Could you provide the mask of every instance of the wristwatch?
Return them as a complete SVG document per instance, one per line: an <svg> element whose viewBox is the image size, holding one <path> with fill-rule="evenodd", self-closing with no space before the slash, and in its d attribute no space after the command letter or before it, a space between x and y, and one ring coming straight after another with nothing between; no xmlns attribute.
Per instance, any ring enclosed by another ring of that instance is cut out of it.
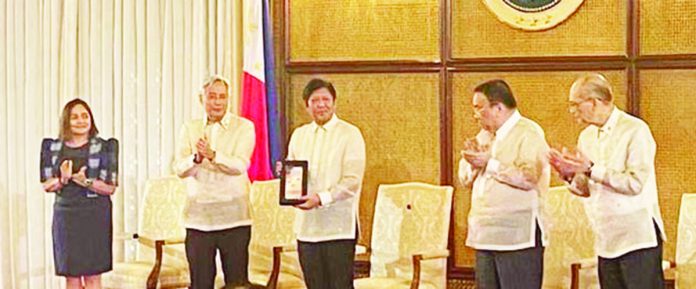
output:
<svg viewBox="0 0 696 289"><path fill-rule="evenodd" d="M89 188L91 188L92 184L93 186L94 180L95 179L86 179L84 182L86 186L84 187Z"/></svg>
<svg viewBox="0 0 696 289"><path fill-rule="evenodd" d="M202 157L199 162L198 159L199 159L198 156L200 156L196 153L195 155L194 153L193 159L193 163L197 164L201 164L203 160L203 159Z"/></svg>

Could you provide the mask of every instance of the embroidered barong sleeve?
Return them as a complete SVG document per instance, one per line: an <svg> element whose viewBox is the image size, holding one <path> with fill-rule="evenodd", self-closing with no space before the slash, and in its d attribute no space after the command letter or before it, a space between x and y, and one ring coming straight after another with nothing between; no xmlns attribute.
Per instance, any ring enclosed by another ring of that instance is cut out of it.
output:
<svg viewBox="0 0 696 289"><path fill-rule="evenodd" d="M242 127L238 136L237 145L232 154L227 154L222 151L216 151L214 162L220 171L229 175L240 175L247 171L250 165L250 160L254 151L255 143L255 133L253 125L245 125Z"/></svg>
<svg viewBox="0 0 696 289"><path fill-rule="evenodd" d="M623 164L616 164L615 167L624 167L619 170L609 168L601 165L594 165L591 170L591 179L612 188L614 192L626 195L636 195L640 194L651 173L656 152L656 144L649 130L648 126L637 128L633 134L627 134L626 136L631 138L627 150L627 156Z"/></svg>
<svg viewBox="0 0 696 289"><path fill-rule="evenodd" d="M356 130L351 132L351 134L347 139L346 149L340 167L332 168L341 170L341 177L338 183L327 192L318 192L322 206L327 206L334 202L353 197L360 191L365 169L366 156L365 149L365 143L362 134Z"/></svg>
<svg viewBox="0 0 696 289"><path fill-rule="evenodd" d="M177 143L175 148L176 152L175 159L173 163L173 170L175 174L182 178L188 177L196 174L197 166L194 162L195 154L195 148L191 146L190 141L190 132L187 124L184 124L181 129Z"/></svg>

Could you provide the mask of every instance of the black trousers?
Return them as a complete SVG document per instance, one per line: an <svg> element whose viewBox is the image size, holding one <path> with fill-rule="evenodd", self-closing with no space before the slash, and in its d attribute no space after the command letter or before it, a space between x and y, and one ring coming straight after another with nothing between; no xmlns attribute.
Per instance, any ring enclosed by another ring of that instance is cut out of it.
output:
<svg viewBox="0 0 696 289"><path fill-rule="evenodd" d="M191 281L191 289L213 289L216 273L216 266L215 259L216 253L219 249L220 256L225 282L227 287L234 286L245 286L248 282L248 249L251 230L251 226L243 226L235 228L223 230L206 232L193 229L187 229L185 245Z"/></svg>
<svg viewBox="0 0 696 289"><path fill-rule="evenodd" d="M353 270L356 240L352 239L350 240L342 240L319 242L308 242L298 241L298 251L300 264L304 275L306 285L308 289L353 289Z"/></svg>
<svg viewBox="0 0 696 289"><path fill-rule="evenodd" d="M635 250L615 258L606 258L598 257L598 270L600 285L601 289L660 289L664 288L664 276L662 268L662 264L663 242L659 232L659 228L655 223L655 227L658 243L657 247Z"/></svg>
<svg viewBox="0 0 696 289"><path fill-rule="evenodd" d="M541 242L541 232L537 224L536 235L536 242L535 247L520 250L510 251L476 250L476 266L475 270L476 285L478 289L530 289L541 288L543 276L543 260L544 248Z"/></svg>

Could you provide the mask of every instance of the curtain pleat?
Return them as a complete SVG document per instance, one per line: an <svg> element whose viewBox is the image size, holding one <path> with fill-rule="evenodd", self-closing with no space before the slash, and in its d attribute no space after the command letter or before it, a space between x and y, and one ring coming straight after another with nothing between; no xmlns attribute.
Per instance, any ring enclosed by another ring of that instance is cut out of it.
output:
<svg viewBox="0 0 696 289"><path fill-rule="evenodd" d="M64 281L54 275L51 229L54 195L43 193L39 180L39 156L41 139L45 137L57 138L60 114L64 104L76 97L84 98L91 106L102 138L114 137L120 140L120 185L113 199L114 234L138 231L139 204L145 179L171 174L170 165L179 128L185 120L202 116L202 108L197 97L203 82L209 75L220 74L232 80L230 109L236 113L241 82L241 8L238 0L151 0L147 1L131 0L0 0L0 288L36 289L49 288L62 288ZM137 253L134 244L115 240L115 261L135 259Z"/></svg>

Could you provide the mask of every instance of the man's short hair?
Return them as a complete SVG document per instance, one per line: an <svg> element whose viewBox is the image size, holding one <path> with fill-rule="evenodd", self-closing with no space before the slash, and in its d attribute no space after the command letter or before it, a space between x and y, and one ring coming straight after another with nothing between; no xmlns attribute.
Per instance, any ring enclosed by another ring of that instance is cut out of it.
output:
<svg viewBox="0 0 696 289"><path fill-rule="evenodd" d="M475 93L481 93L485 95L490 104L501 103L509 109L513 109L517 107L516 101L508 84L504 80L498 79L493 79L495 80L490 80L478 85L474 90Z"/></svg>
<svg viewBox="0 0 696 289"><path fill-rule="evenodd" d="M614 97L613 92L611 85L604 75L597 73L590 73L577 78L571 87L571 94L578 93L586 97L597 99L601 100L605 102L613 102Z"/></svg>
<svg viewBox="0 0 696 289"><path fill-rule="evenodd" d="M329 91L332 96L335 102L336 96L336 92L334 87L332 83L328 81L318 78L314 78L308 82L303 91L303 99L306 105L312 93L321 88L325 88Z"/></svg>
<svg viewBox="0 0 696 289"><path fill-rule="evenodd" d="M200 92L199 97L202 102L205 97L207 88L216 83L221 83L225 85L227 94L229 95L230 85L230 83L228 79L221 75L211 75L213 76L208 77L204 83Z"/></svg>

